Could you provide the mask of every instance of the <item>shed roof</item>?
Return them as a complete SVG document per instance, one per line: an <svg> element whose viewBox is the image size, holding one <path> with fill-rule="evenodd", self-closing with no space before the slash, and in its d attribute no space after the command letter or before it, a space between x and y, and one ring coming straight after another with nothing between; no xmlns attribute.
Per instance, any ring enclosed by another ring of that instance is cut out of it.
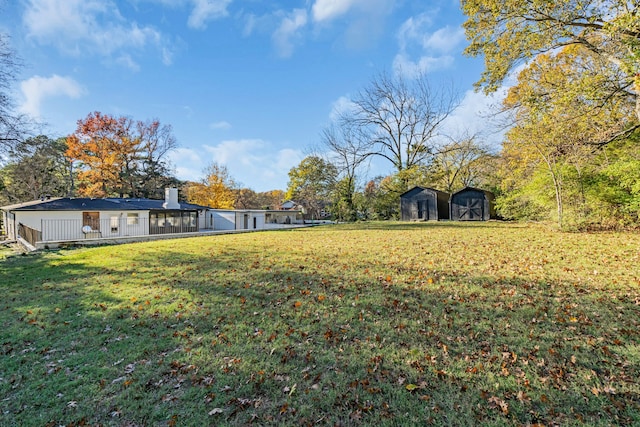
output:
<svg viewBox="0 0 640 427"><path fill-rule="evenodd" d="M452 193L452 197L460 193L468 191L475 191L483 193L486 195L490 197L494 197L494 195L492 192L474 187L473 187L468 186L456 192Z"/></svg>
<svg viewBox="0 0 640 427"><path fill-rule="evenodd" d="M401 194L400 197L402 197L417 190L423 191L426 190L431 191L436 193L440 193L446 195L448 195L448 193L442 191L427 187L416 186Z"/></svg>

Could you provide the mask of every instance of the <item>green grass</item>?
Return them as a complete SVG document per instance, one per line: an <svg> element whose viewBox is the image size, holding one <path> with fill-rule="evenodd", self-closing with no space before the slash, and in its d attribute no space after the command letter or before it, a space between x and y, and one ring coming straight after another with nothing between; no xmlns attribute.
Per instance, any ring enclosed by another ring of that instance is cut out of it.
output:
<svg viewBox="0 0 640 427"><path fill-rule="evenodd" d="M10 256L15 254L15 252L10 248L6 246L0 245L0 261L1 261Z"/></svg>
<svg viewBox="0 0 640 427"><path fill-rule="evenodd" d="M519 225L491 222L478 224L448 223L373 223L185 239L43 253L0 260L0 344L0 426L87 425L371 425L486 425L493 426L556 425L640 425L640 235L619 233L565 234L535 225Z"/></svg>

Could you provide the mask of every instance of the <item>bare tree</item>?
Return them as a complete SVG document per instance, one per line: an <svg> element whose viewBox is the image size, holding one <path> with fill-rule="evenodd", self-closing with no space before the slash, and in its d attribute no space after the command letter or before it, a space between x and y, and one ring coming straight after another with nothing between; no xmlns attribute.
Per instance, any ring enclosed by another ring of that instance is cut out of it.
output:
<svg viewBox="0 0 640 427"><path fill-rule="evenodd" d="M395 169L400 172L428 162L437 151L438 139L444 121L458 105L458 97L452 88L444 86L438 89L432 89L426 76L422 74L411 80L401 75L391 77L387 74L383 73L378 76L352 100L354 108L341 115L340 121L359 128L368 142L368 149L363 156L380 156L392 163Z"/></svg>
<svg viewBox="0 0 640 427"><path fill-rule="evenodd" d="M465 132L460 135L447 138L451 141L443 147L435 157L433 163L430 173L432 181L445 191L451 193L467 186L479 185L485 173L484 164L492 161L492 157L488 148L478 141L478 136Z"/></svg>
<svg viewBox="0 0 640 427"><path fill-rule="evenodd" d="M14 51L10 48L8 38L5 34L0 33L0 152L8 152L14 149L18 142L22 141L31 125L31 121L26 115L18 114L13 110L15 106L9 93L12 85L15 80L15 75L20 65L20 63Z"/></svg>
<svg viewBox="0 0 640 427"><path fill-rule="evenodd" d="M328 150L329 162L335 166L339 177L340 185L338 186L339 192L338 196L339 202L344 204L345 217L340 219L356 220L356 210L354 204L353 198L356 186L356 174L359 168L367 161L369 154L370 144L362 130L351 122L347 121L342 121L337 125L333 125L324 129L321 135L321 140L324 147Z"/></svg>

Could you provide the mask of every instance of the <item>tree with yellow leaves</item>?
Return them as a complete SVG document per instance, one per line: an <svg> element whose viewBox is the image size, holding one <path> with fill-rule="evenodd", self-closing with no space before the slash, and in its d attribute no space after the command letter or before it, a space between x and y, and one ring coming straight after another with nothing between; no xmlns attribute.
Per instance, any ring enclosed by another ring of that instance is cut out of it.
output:
<svg viewBox="0 0 640 427"><path fill-rule="evenodd" d="M235 182L228 172L226 166L213 162L204 171L205 177L201 182L188 184L186 188L187 202L219 209L233 209L236 201L236 186Z"/></svg>

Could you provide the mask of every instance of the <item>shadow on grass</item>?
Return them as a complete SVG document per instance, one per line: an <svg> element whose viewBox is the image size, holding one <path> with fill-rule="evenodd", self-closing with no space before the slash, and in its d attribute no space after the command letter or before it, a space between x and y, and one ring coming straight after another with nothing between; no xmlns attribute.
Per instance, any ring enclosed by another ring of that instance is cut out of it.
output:
<svg viewBox="0 0 640 427"><path fill-rule="evenodd" d="M489 229L500 229L506 227L511 227L518 226L511 223L497 220L485 221L451 221L447 220L439 221L396 221L390 220L388 221L370 221L322 226L324 228L338 230L350 229L357 230L383 230L387 231L402 230L444 229L484 228Z"/></svg>
<svg viewBox="0 0 640 427"><path fill-rule="evenodd" d="M628 425L640 422L638 378L640 373L637 290L621 289L619 293L587 291L582 284L530 280L407 267L401 280L362 262L339 263L307 253L296 254L279 249L210 245L203 240L197 251L184 252L181 245L121 247L114 256L125 261L108 268L89 266L80 255L67 257L65 252L27 257L6 262L0 274L0 289L8 297L2 302L3 350L1 397L8 409L0 418L24 424L77 422L112 424L274 425L285 424L358 425L362 424L503 425L559 424ZM429 224L401 224L413 229L433 226Z"/></svg>

